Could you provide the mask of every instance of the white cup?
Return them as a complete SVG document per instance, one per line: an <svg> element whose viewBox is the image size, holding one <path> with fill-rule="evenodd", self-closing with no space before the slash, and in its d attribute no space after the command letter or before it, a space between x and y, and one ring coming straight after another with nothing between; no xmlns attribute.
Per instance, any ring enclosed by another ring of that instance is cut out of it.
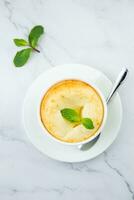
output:
<svg viewBox="0 0 134 200"><path fill-rule="evenodd" d="M58 78L57 82L55 77L54 79L53 77L53 81L46 86L45 84L44 90L42 90L39 101L38 106L38 110L37 108L38 112L37 114L38 116L38 120L40 125L44 132L44 134L47 134L47 136L59 143L61 144L75 146L85 144L91 141L97 137L103 129L107 118L107 104L105 99L99 88L97 88L94 84L87 81L87 78L85 81L82 77L82 80L80 78L78 79L85 82L93 87L98 93L103 103L104 109L104 114L101 126L99 128L96 132L95 134L83 141L79 142L71 143L62 141L51 135L47 130L43 124L41 120L40 111L40 107L42 99L45 94L50 87L60 81L67 80L67 79L69 80L71 79L72 81L73 77L71 76L70 78L69 76L67 77L66 75L65 79L61 78L63 79ZM73 78L76 79L76 77Z"/></svg>

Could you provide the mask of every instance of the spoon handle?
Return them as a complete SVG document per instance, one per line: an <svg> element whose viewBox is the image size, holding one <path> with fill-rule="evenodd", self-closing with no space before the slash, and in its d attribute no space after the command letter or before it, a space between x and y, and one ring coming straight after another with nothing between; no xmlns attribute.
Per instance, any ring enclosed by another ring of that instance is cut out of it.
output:
<svg viewBox="0 0 134 200"><path fill-rule="evenodd" d="M123 68L119 74L115 83L113 86L113 87L106 100L106 101L108 104L111 99L113 95L116 91L118 88L122 83L125 79L128 72L128 69L127 68Z"/></svg>

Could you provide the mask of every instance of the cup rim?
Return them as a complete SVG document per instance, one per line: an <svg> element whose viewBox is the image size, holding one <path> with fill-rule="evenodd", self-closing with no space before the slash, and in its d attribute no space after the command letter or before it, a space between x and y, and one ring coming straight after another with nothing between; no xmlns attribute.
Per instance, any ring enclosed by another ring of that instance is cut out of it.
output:
<svg viewBox="0 0 134 200"><path fill-rule="evenodd" d="M85 81L85 80L78 79L74 78L75 79L71 78L67 78L59 80L53 82L51 86L50 86L44 91L40 97L40 99L38 103L37 115L38 121L40 125L40 126L44 132L48 137L61 144L73 146L77 146L80 145L85 144L91 141L97 137L103 129L107 118L107 105L106 100L104 96L98 87L96 87L93 83ZM79 80L84 82L92 86L97 92L101 98L101 99L103 103L104 109L104 113L103 120L100 127L99 128L94 135L93 135L87 139L79 142L70 143L72 142L67 142L60 140L52 135L53 134L50 134L43 124L41 120L40 112L40 108L42 100L44 96L47 91L51 87L57 83L61 81L65 81L63 80Z"/></svg>

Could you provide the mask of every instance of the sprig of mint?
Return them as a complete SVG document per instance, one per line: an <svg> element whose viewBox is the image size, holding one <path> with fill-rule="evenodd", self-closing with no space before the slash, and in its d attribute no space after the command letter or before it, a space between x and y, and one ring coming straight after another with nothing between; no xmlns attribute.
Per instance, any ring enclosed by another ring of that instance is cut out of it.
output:
<svg viewBox="0 0 134 200"><path fill-rule="evenodd" d="M26 46L29 47L17 52L15 56L13 61L16 67L21 67L26 63L29 58L32 51L36 51L36 52L40 53L40 52L36 47L38 43L38 41L40 37L44 32L44 30L43 26L39 25L36 25L38 26L33 27L28 37L28 41L27 41L24 39L16 39L16 38L13 40L16 46L21 47L22 47Z"/></svg>
<svg viewBox="0 0 134 200"><path fill-rule="evenodd" d="M60 111L63 118L71 122L79 122L79 124L81 124L87 129L93 129L94 127L92 119L88 118L81 118L81 116L74 110L70 108L65 108Z"/></svg>

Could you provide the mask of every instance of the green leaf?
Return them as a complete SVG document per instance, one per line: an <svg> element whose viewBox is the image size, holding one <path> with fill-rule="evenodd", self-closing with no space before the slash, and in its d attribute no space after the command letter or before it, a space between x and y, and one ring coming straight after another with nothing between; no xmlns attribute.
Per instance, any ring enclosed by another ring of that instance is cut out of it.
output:
<svg viewBox="0 0 134 200"><path fill-rule="evenodd" d="M82 118L81 121L84 127L88 129L93 129L94 128L93 121L89 118Z"/></svg>
<svg viewBox="0 0 134 200"><path fill-rule="evenodd" d="M28 49L24 49L16 53L15 58L14 56L14 61L13 61L16 67L20 67L24 65L27 61L29 57L32 50L31 48L26 48Z"/></svg>
<svg viewBox="0 0 134 200"><path fill-rule="evenodd" d="M80 122L80 117L76 111L72 109L68 108L64 108L66 109L62 109L61 112L60 110L62 117L71 122Z"/></svg>
<svg viewBox="0 0 134 200"><path fill-rule="evenodd" d="M31 30L31 31L29 35L29 39L28 37L30 45L34 48L37 46L37 43L40 37L44 32L44 28L40 25L36 26Z"/></svg>
<svg viewBox="0 0 134 200"><path fill-rule="evenodd" d="M15 42L16 46L20 47L21 46L27 46L28 44L28 42L26 40L22 39L14 39L14 44Z"/></svg>

